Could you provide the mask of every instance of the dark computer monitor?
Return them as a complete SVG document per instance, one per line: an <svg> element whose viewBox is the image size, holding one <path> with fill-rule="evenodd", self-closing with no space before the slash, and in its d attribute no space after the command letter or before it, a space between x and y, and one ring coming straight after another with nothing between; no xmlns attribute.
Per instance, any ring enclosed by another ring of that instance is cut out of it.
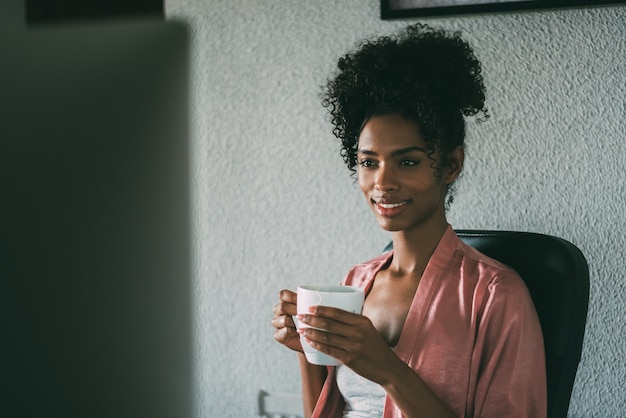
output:
<svg viewBox="0 0 626 418"><path fill-rule="evenodd" d="M188 88L188 32L181 23L149 21L124 22L37 29L15 33L0 31L0 417L191 417L191 361Z"/></svg>

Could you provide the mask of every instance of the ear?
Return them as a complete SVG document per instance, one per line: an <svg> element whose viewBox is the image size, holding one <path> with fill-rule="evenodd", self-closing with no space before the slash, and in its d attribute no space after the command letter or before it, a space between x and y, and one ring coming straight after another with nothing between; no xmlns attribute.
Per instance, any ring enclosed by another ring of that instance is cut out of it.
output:
<svg viewBox="0 0 626 418"><path fill-rule="evenodd" d="M457 146L450 154L448 157L448 163L443 176L443 182L448 185L453 183L459 176L462 171L464 163L464 148L461 146Z"/></svg>

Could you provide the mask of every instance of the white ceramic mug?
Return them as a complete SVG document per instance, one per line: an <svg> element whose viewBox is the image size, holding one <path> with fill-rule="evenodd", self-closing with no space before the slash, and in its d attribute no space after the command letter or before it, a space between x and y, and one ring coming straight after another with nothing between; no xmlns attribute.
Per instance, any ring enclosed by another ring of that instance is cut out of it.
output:
<svg viewBox="0 0 626 418"><path fill-rule="evenodd" d="M351 286L329 285L322 285L313 284L299 286L297 290L297 314L307 314L310 307L319 305L333 307L353 313L361 314L364 301L364 293L362 289ZM308 361L313 364L333 366L340 365L339 361L332 357L316 350L307 343L303 337L301 337L301 343ZM301 323L301 327L309 327L306 325Z"/></svg>

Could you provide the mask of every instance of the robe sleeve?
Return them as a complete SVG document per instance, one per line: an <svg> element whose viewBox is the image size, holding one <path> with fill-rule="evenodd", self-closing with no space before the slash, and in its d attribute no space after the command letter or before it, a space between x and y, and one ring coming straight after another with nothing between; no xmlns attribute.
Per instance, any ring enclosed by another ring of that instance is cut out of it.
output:
<svg viewBox="0 0 626 418"><path fill-rule="evenodd" d="M478 318L478 325L475 349L473 354L470 379L476 381L473 411L466 411L467 417L526 417L530 418L547 417L545 354L540 324L530 295L522 279L512 271L505 271L488 284L483 296L481 312Z"/></svg>
<svg viewBox="0 0 626 418"><path fill-rule="evenodd" d="M328 366L328 374L320 395L311 418L341 418L343 414L343 410L345 405L343 398L340 393L336 381L336 366Z"/></svg>

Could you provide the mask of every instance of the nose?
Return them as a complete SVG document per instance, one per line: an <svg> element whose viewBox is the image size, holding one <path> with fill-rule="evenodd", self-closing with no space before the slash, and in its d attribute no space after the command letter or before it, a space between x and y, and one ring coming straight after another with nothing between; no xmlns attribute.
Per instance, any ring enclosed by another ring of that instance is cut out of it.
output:
<svg viewBox="0 0 626 418"><path fill-rule="evenodd" d="M375 178L375 187L377 191L386 192L396 190L398 187L398 180L396 171L394 165L386 164L380 164L376 171Z"/></svg>

